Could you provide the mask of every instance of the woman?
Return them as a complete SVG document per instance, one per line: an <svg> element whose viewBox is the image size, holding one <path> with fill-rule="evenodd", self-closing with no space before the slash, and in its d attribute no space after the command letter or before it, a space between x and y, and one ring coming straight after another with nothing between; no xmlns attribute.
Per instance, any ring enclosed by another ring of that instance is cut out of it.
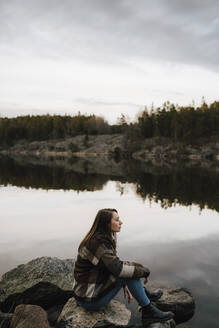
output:
<svg viewBox="0 0 219 328"><path fill-rule="evenodd" d="M152 305L149 301L159 299L162 295L162 291L150 292L142 286L140 278L145 278L144 283L146 283L150 273L149 269L135 262L121 261L116 253L116 234L120 231L122 223L119 217L116 209L103 209L98 211L93 224L90 230L82 241L78 250L78 254L74 269L74 279L73 292L78 304L88 310L98 310L106 306L122 287L124 288L124 295L127 296L129 301L134 297L142 308L142 321L145 326L152 323L169 320L173 317L173 312L162 312Z"/></svg>

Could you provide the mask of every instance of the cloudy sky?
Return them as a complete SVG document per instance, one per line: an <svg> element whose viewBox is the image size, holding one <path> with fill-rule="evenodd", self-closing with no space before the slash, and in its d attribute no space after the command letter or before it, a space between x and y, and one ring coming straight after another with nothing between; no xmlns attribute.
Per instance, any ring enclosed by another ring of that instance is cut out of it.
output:
<svg viewBox="0 0 219 328"><path fill-rule="evenodd" d="M219 87L219 0L213 0L67 0L0 0L0 115L9 117L24 114L45 113L74 114L78 112L100 114L113 123L121 113L127 114L132 119L145 106L158 106L167 100L184 106L194 102L199 105L203 95L208 103L219 99L218 93Z"/></svg>

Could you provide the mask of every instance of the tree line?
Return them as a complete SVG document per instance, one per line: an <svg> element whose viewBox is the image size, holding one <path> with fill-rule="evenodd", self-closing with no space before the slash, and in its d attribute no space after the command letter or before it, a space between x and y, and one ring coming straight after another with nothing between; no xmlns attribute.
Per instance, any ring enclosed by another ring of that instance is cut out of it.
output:
<svg viewBox="0 0 219 328"><path fill-rule="evenodd" d="M145 138L158 136L171 138L175 141L184 142L193 142L201 138L218 137L219 135L219 102L216 101L209 105L203 101L201 106L197 107L193 106L181 107L167 102L160 108L154 109L153 106L150 112L149 112L146 107L138 119L137 128L139 135Z"/></svg>
<svg viewBox="0 0 219 328"><path fill-rule="evenodd" d="M128 138L136 140L140 138L165 137L169 138L175 141L184 142L193 142L204 137L219 137L219 102L216 101L208 105L204 100L199 107L192 106L180 106L172 104L169 102L164 103L162 107L154 108L153 106L149 109L145 108L138 117L135 123L129 123L123 113L116 124L110 125L103 117L92 115L82 115L79 113L73 116L67 115L63 116L59 115L29 115L12 118L4 118L0 117L0 145L11 145L16 141L23 139L29 141L39 140L58 139L75 136L81 134L89 135L90 134L102 134L125 133Z"/></svg>
<svg viewBox="0 0 219 328"><path fill-rule="evenodd" d="M30 116L30 115L15 117L17 118L0 118L0 143L3 145L12 145L15 141L22 140L32 141L37 140L62 139L63 138L75 136L81 134L97 134L110 133L114 131L113 129L103 117L92 115L82 115L79 113L74 116L64 115L66 116L56 115L36 115Z"/></svg>

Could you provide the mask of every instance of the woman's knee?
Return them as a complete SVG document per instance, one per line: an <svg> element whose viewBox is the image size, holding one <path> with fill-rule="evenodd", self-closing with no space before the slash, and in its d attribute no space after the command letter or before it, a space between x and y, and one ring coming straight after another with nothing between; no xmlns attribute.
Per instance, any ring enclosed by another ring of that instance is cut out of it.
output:
<svg viewBox="0 0 219 328"><path fill-rule="evenodd" d="M127 284L136 284L141 285L142 284L140 279L127 279Z"/></svg>

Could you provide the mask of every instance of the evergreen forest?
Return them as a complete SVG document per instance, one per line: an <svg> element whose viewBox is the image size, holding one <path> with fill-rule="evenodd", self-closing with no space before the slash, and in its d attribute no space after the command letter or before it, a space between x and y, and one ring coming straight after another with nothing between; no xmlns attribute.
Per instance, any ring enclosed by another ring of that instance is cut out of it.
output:
<svg viewBox="0 0 219 328"><path fill-rule="evenodd" d="M208 104L203 100L202 104L196 108L194 105L188 106L181 106L175 105L169 102L165 102L162 107L154 108L153 106L149 109L145 108L139 115L135 122L129 123L123 113L116 124L110 125L103 117L92 115L82 115L79 113L73 116L67 115L34 115L20 116L13 118L0 117L0 142L1 146L10 146L19 140L33 141L38 140L60 139L83 134L87 135L92 134L105 134L126 133L130 139L144 139L154 137L167 137L174 141L186 143L193 143L203 138L213 138L219 136L219 101Z"/></svg>

